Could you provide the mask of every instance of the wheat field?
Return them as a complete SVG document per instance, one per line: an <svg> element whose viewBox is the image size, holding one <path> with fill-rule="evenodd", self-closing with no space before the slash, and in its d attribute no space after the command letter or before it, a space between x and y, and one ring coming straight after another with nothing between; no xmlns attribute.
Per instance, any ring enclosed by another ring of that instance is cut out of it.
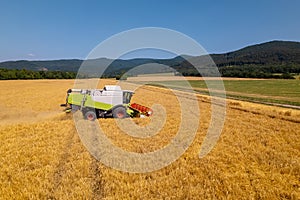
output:
<svg viewBox="0 0 300 200"><path fill-rule="evenodd" d="M0 199L300 199L300 111L231 100L227 103L225 124L221 135L214 149L204 158L199 159L199 151L210 122L211 113L209 97L197 95L200 110L199 127L194 140L185 153L177 160L166 167L153 172L143 173L129 173L116 170L106 166L92 156L82 143L76 131L72 114L65 114L59 105L64 102L67 89L73 88L74 80L20 80L16 81L0 81L0 111ZM142 139L132 137L122 131L117 125L114 119L97 119L100 125L113 144L125 150L140 153L150 152L167 145L177 132L180 119L180 111L172 92L162 88L143 86L137 90L132 101L148 106L159 104L165 108L166 116L166 121L159 133L152 137ZM151 123L152 118L137 118L135 119L124 119L122 123L133 122L138 126L145 126ZM101 80L99 85L110 84L115 84L116 80Z"/></svg>

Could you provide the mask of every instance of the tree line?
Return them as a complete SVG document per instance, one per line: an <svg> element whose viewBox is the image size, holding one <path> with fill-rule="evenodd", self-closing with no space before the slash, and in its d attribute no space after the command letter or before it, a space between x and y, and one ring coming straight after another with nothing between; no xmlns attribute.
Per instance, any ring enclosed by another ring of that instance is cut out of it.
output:
<svg viewBox="0 0 300 200"><path fill-rule="evenodd" d="M299 75L300 73L300 65L276 66L270 65L268 66L264 65L260 66L254 65L247 65L243 66L226 66L218 67L221 76L224 77L228 77L249 78L265 78L286 79L294 79L293 75ZM180 69L179 71L182 75L187 76L214 76L210 74L212 73L206 73L205 70L201 71L201 75L197 70L193 69L185 68L186 69L179 68Z"/></svg>
<svg viewBox="0 0 300 200"><path fill-rule="evenodd" d="M286 79L294 79L293 74L299 74L300 72L300 66L287 66L283 67L275 66L228 66L224 67L220 67L219 70L223 77L230 77L251 78L267 78Z"/></svg>
<svg viewBox="0 0 300 200"><path fill-rule="evenodd" d="M294 79L293 74L300 74L300 66L281 67L267 66L228 66L224 67L219 67L219 72L222 77L229 77L252 78L266 78L289 79ZM64 79L87 78L96 78L97 75L93 76L90 74L78 74L74 72L56 71L37 71L22 69L23 70L15 69L0 69L0 80L36 79ZM178 71L184 76L214 76L210 73L203 70L200 75L200 73L194 69L182 69ZM101 78L116 78L117 80L122 79L128 79L122 76L125 72L119 73L115 72L114 74L108 73L104 73Z"/></svg>
<svg viewBox="0 0 300 200"><path fill-rule="evenodd" d="M76 74L75 72L71 72L53 71L35 71L23 69L22 70L16 69L0 69L0 80L8 80L27 79L72 79L76 78Z"/></svg>

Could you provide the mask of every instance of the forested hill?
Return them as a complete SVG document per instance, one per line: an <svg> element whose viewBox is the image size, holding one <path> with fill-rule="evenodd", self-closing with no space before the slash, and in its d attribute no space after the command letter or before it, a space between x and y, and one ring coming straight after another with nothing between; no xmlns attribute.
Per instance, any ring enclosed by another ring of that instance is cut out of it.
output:
<svg viewBox="0 0 300 200"><path fill-rule="evenodd" d="M283 78L289 78L293 77L289 74L300 74L300 42L282 41L272 41L265 43L249 46L236 51L220 54L211 54L210 56L218 67L221 74L225 77L238 77L273 78L282 78L280 74L284 75ZM184 61L179 65L174 67L175 69L180 71L186 75L190 75L194 73L197 75L197 72L191 68L190 63ZM202 63L206 56L200 56L192 58L193 63Z"/></svg>
<svg viewBox="0 0 300 200"><path fill-rule="evenodd" d="M212 57L219 69L222 75L228 77L242 77L265 78L293 78L293 75L299 75L300 71L300 42L277 41L269 42L257 45L250 46L237 51L225 54L217 55L212 55Z"/></svg>
<svg viewBox="0 0 300 200"><path fill-rule="evenodd" d="M78 70L82 62L82 60L76 59L71 59L67 60L59 60L39 61L28 61L26 60L10 61L0 63L0 68L5 69L23 69L35 71L74 71L74 72Z"/></svg>
<svg viewBox="0 0 300 200"><path fill-rule="evenodd" d="M262 65L270 65L293 64L300 64L300 42L278 41L274 41L255 45L246 47L237 51L227 53L223 54L212 54L211 56L217 65L217 66L240 65L247 65L251 64Z"/></svg>
<svg viewBox="0 0 300 200"><path fill-rule="evenodd" d="M236 51L220 54L211 54L210 56L218 67L223 76L246 77L258 77L265 78L272 77L276 74L296 74L300 73L300 42L284 41L272 41L265 43L249 46ZM111 63L109 68L104 75L111 77L119 75L137 66L149 63L155 63L162 64L173 67L176 70L186 75L200 75L189 63L179 56L172 59L150 59L144 58L124 60L118 59L113 61L109 59L103 58L85 61L85 62L91 69L107 65L107 63ZM83 61L78 59L71 59L67 60L34 61L27 61L25 60L4 62L0 63L0 69L24 69L32 71L52 71L73 72L77 72ZM201 56L191 57L194 63L205 63L204 60L208 57L207 56Z"/></svg>

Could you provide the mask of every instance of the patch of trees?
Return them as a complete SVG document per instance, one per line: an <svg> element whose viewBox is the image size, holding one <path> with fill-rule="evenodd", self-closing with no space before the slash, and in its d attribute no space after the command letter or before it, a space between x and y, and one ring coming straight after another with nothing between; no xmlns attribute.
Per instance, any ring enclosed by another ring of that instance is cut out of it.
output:
<svg viewBox="0 0 300 200"><path fill-rule="evenodd" d="M291 75L294 74L299 74L300 72L300 66L299 66L293 65L295 66L232 66L220 67L219 70L222 76L225 77L230 77L251 78L269 78L288 79L293 79L295 78Z"/></svg>
<svg viewBox="0 0 300 200"><path fill-rule="evenodd" d="M11 69L13 70L7 69L0 69L0 80L8 80L27 79L72 79L76 78L76 74L75 72L71 72L53 71L35 71L23 69L22 70L16 69Z"/></svg>
<svg viewBox="0 0 300 200"><path fill-rule="evenodd" d="M272 65L268 66L264 65L260 66L254 65L247 65L245 66L228 66L218 67L220 74L215 74L215 70L209 70L210 67L203 68L201 71L201 75L194 67L192 70L192 67L188 68L183 68L177 67L177 71L178 71L184 76L195 76L202 77L200 76L208 77L221 75L223 77L228 77L251 78L265 78L288 79L294 79L293 75L298 74L300 74L300 65L276 66Z"/></svg>

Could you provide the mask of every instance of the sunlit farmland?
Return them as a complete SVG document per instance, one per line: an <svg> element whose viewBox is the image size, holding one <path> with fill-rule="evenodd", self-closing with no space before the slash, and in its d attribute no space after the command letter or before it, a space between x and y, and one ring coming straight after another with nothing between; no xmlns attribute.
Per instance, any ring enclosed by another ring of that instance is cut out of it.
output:
<svg viewBox="0 0 300 200"><path fill-rule="evenodd" d="M250 79L228 78L224 78L223 82L226 90L226 94L228 98L235 99L271 104L273 103L277 104L290 105L300 106L300 80L290 80L268 79ZM196 92L203 94L208 94L208 83L211 90L218 87L219 82L213 79L202 80L201 78L188 79L190 84ZM181 89L185 88L186 82L181 79L176 80L160 79L153 81L149 80L145 83L159 86L160 85L165 85L172 88ZM143 79L131 78L132 82L138 82L143 83Z"/></svg>
<svg viewBox="0 0 300 200"><path fill-rule="evenodd" d="M59 105L64 102L67 89L72 88L74 81L70 80L33 80L19 81L0 81L1 92L0 99L0 154L0 199L220 199L224 198L233 199L300 199L300 112L297 110L231 100L227 102L225 125L215 148L205 158L199 159L199 151L210 122L211 110L209 97L200 95L197 96L200 110L199 127L194 141L183 155L177 160L161 170L145 173L127 173L110 168L93 158L81 142L76 131L73 118L70 114L65 114ZM137 90L132 101L148 106L159 104L165 108L167 117L165 125L157 135L146 139L134 138L120 130L113 119L98 119L99 124L113 144L128 151L142 153L154 151L168 144L178 129L180 118L176 99L171 91L161 88L149 86L143 86ZM132 121L139 126L150 124L152 119L146 118L137 118ZM110 84L116 84L115 80L101 80L99 85ZM130 122L126 118L123 123Z"/></svg>

